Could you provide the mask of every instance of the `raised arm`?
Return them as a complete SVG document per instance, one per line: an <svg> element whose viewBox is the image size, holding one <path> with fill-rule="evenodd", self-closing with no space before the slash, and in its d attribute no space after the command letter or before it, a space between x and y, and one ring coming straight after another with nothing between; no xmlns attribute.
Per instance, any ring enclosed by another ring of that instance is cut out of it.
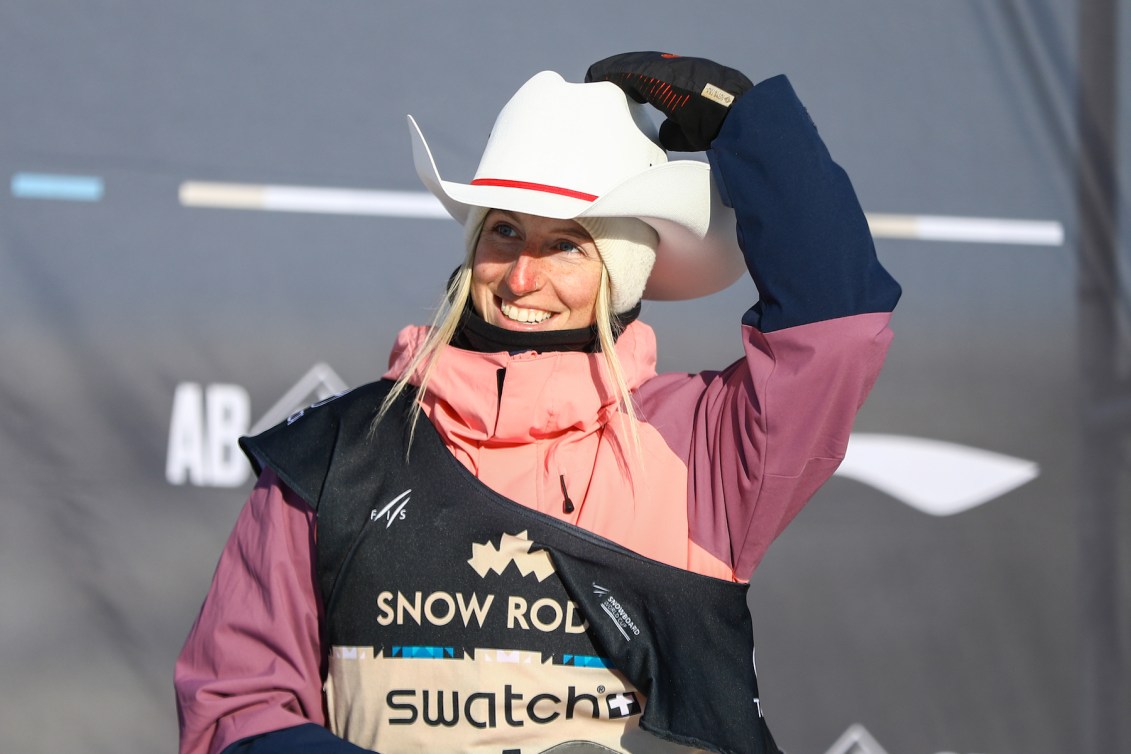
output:
<svg viewBox="0 0 1131 754"><path fill-rule="evenodd" d="M770 545L842 460L853 420L878 374L891 338L888 322L901 290L877 260L867 223L848 178L831 157L786 77L778 76L746 89L730 69L702 60L697 67L684 65L685 76L710 76L729 83L736 97L730 105L698 103L700 114L671 112L660 136L670 148L707 148L714 179L725 202L736 211L739 242L760 299L741 317L745 357L721 372L661 375L645 384L636 396L643 413L688 466L691 539L732 566L738 579L748 578ZM664 59L657 53L635 53L654 56L649 75L664 75ZM704 89L704 82L682 82L686 89Z"/></svg>

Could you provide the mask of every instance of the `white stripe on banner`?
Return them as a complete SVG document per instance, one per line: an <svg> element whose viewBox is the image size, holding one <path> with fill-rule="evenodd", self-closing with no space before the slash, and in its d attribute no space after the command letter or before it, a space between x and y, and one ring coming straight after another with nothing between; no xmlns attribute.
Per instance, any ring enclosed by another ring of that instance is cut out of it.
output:
<svg viewBox="0 0 1131 754"><path fill-rule="evenodd" d="M179 191L180 203L185 206L253 210L415 218L447 218L448 214L430 193L377 190L361 190L292 186L203 182L182 182Z"/></svg>
<svg viewBox="0 0 1131 754"><path fill-rule="evenodd" d="M245 184L189 181L181 184L179 194L181 205L194 207L414 218L448 218L447 214L437 199L427 192L360 190L261 184ZM1021 244L1060 246L1064 241L1064 229L1060 222L948 216L883 214L871 213L867 217L874 237L882 238L961 242Z"/></svg>
<svg viewBox="0 0 1131 754"><path fill-rule="evenodd" d="M939 241L993 243L1059 246L1064 244L1064 230L1061 223L1053 221L1015 220L1007 219L925 215L904 215L869 213L867 218L874 237Z"/></svg>

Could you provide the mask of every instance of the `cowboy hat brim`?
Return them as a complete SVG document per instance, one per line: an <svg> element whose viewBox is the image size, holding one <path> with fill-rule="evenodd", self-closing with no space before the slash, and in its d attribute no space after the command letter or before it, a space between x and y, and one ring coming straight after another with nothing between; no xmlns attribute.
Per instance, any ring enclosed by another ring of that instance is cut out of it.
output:
<svg viewBox="0 0 1131 754"><path fill-rule="evenodd" d="M634 175L597 197L583 196L553 187L502 181L487 185L464 184L443 180L417 122L409 114L408 121L412 138L414 164L419 178L452 217L463 225L472 206L502 209L548 217L568 219L583 217L636 217L654 228L659 238L656 259L643 296L655 300L683 300L707 295L728 287L746 270L737 241L734 211L724 206L713 183L708 163L686 160L661 163Z"/></svg>

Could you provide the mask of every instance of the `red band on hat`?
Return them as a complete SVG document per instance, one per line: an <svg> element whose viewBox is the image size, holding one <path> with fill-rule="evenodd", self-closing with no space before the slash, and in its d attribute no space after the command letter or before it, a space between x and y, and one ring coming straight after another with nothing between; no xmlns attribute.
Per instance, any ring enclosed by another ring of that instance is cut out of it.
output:
<svg viewBox="0 0 1131 754"><path fill-rule="evenodd" d="M504 179L475 179L471 181L471 185L484 186L493 186L515 188L551 193L594 202L598 197L594 195L566 188L536 183Z"/></svg>

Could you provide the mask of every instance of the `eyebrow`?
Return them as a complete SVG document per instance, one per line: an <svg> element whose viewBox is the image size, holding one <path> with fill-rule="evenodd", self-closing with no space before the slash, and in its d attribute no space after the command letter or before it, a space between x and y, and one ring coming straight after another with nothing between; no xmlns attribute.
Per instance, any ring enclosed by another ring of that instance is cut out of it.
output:
<svg viewBox="0 0 1131 754"><path fill-rule="evenodd" d="M566 223L574 223L570 225L551 226L550 234L562 235L566 235L584 242L593 242L591 235L579 224L572 220L562 219L561 222ZM505 209L493 208L490 213L497 213L505 216L513 221L518 222L520 218L513 212ZM557 218L545 218L557 221Z"/></svg>

